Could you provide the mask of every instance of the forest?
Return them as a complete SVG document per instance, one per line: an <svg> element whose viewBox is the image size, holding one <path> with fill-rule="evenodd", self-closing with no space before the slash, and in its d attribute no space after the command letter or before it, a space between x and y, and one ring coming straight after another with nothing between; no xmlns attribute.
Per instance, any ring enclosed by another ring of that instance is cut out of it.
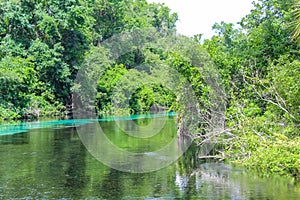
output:
<svg viewBox="0 0 300 200"><path fill-rule="evenodd" d="M176 34L176 23L179 17L163 4L148 3L144 0L12 0L8 1L0 0L0 120L5 121L51 116L65 116L73 106L72 102L73 94L78 88L75 82L78 72L87 66L88 61L97 59L105 70L96 87L94 105L99 118L116 113L127 115L147 112L155 105L162 105L164 109L180 113L179 120L190 122L187 109L180 105L185 96L178 97L174 91L164 87L162 83L142 85L123 76L130 71L137 81L141 73L146 81L148 75L156 74L160 80L164 79L167 72L156 72L154 66L168 66L183 76L190 84L201 109L200 120L209 119L215 98L213 89L206 81L212 75L205 72L205 67L214 65L219 75L212 78L220 80L224 93L224 109L225 125L223 130L212 137L204 133L208 125L202 122L191 135L199 145L209 140L218 144L212 153L215 158L232 162L259 170L265 174L274 173L293 176L300 181L300 86L299 82L300 76L300 2L295 0L258 0L254 2L254 9L247 15L241 19L237 26L222 21L213 25L216 34L210 39L203 39L201 33L190 38ZM142 30L152 30L154 40L141 48L133 45L129 52L115 59L111 59L112 52L101 44L113 36L140 29L140 38L147 38L149 34ZM116 86L122 78L123 88L127 90L137 88L131 97L121 97L120 101L130 103L126 109L117 110L112 102ZM176 43L172 49L166 49L159 38L165 36ZM184 87L183 81L179 79L176 88ZM141 70L137 69L141 65L146 66Z"/></svg>

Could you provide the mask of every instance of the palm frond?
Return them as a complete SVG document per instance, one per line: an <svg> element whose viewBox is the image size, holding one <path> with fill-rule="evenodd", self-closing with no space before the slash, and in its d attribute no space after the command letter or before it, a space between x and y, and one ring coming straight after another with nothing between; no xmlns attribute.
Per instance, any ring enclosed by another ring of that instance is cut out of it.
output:
<svg viewBox="0 0 300 200"><path fill-rule="evenodd" d="M294 21L291 24L293 28L293 32L292 39L295 41L299 41L300 39L300 0L296 0L298 1L294 4L293 8L292 15Z"/></svg>

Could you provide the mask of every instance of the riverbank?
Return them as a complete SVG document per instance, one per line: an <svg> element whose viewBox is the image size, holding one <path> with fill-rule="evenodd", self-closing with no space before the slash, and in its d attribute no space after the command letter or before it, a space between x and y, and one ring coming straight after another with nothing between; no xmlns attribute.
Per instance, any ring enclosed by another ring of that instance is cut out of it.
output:
<svg viewBox="0 0 300 200"><path fill-rule="evenodd" d="M282 137L282 135L278 135L273 138L262 140L259 136L251 135L242 137L239 141L236 141L236 147L226 152L230 161L246 167L260 171L262 174L267 176L271 174L288 175L294 177L297 182L300 182L300 136L292 139Z"/></svg>
<svg viewBox="0 0 300 200"><path fill-rule="evenodd" d="M50 117L60 117L65 118L69 113L68 108L63 105L62 103L57 101L52 104L49 102L43 100L43 101L29 103L30 106L27 106L22 108L14 106L9 107L1 106L0 104L0 122L3 121L26 120L34 120L39 118Z"/></svg>
<svg viewBox="0 0 300 200"><path fill-rule="evenodd" d="M296 123L282 124L271 121L264 117L256 117L258 118L245 120L245 122L238 127L233 129L229 138L224 139L223 144L222 155L227 161L239 164L245 167L257 170L263 175L277 174L285 176L290 176L294 177L296 181L300 183L300 142L299 129Z"/></svg>

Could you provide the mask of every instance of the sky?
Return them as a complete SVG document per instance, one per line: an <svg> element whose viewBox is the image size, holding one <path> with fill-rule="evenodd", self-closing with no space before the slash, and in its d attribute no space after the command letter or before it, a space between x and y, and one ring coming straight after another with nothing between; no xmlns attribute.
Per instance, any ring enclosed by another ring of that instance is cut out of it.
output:
<svg viewBox="0 0 300 200"><path fill-rule="evenodd" d="M236 24L243 17L250 13L251 9L253 9L252 0L147 0L148 2L163 3L169 7L173 12L177 12L179 16L179 20L176 25L178 33L183 35L192 36L196 34L202 33L204 38L210 38L214 33L212 27L216 22L219 23L222 21Z"/></svg>

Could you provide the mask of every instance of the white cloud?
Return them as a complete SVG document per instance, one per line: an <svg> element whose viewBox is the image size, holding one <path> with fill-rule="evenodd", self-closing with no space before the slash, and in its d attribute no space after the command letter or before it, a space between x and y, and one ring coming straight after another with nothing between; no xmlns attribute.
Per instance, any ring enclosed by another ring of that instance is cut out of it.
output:
<svg viewBox="0 0 300 200"><path fill-rule="evenodd" d="M179 17L179 22L177 22L177 29L179 33L190 36L195 35L193 34L203 33L205 38L210 38L213 34L212 27L214 23L223 21L228 22L234 23L238 22L241 18L248 14L253 7L254 6L250 3L254 0L190 0L146 0L149 2L156 2L164 3L174 11L178 13Z"/></svg>

